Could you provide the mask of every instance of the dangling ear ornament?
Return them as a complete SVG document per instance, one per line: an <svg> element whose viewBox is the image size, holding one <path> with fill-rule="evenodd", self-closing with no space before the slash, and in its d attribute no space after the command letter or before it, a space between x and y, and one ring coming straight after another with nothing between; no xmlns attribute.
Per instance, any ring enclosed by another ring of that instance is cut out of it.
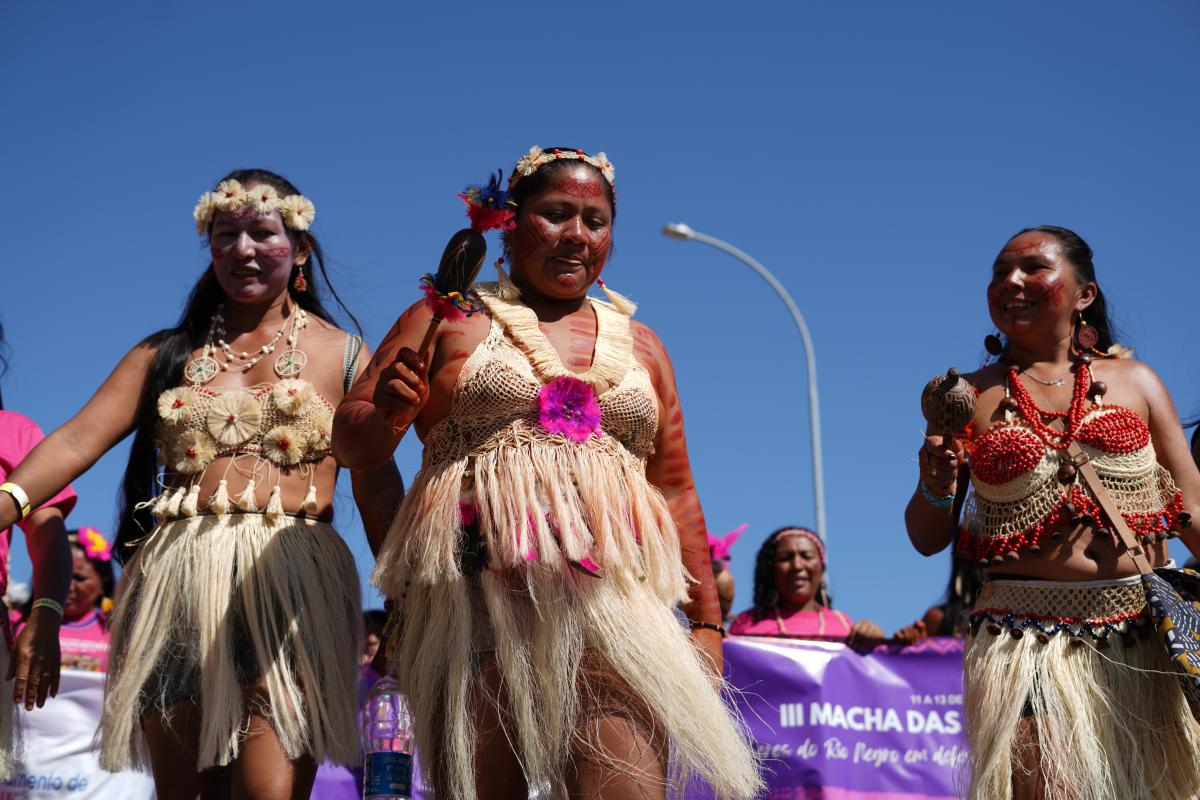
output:
<svg viewBox="0 0 1200 800"><path fill-rule="evenodd" d="M297 293L303 293L307 292L308 286L307 281L304 275L302 267L299 267L295 278L293 282L293 287Z"/></svg>
<svg viewBox="0 0 1200 800"><path fill-rule="evenodd" d="M618 312L628 317L632 317L635 313L637 308L636 304L628 298L608 288L608 287L602 278L597 278L597 283L605 294L610 302Z"/></svg>
<svg viewBox="0 0 1200 800"><path fill-rule="evenodd" d="M1089 326L1081 316L1079 323L1079 328L1076 335L1076 339L1081 350L1094 350L1099 340L1099 334L1097 329L1093 326Z"/></svg>
<svg viewBox="0 0 1200 800"><path fill-rule="evenodd" d="M497 293L500 298L506 300L517 300L520 296L520 291L502 267L504 259L500 258L495 262L498 284Z"/></svg>
<svg viewBox="0 0 1200 800"><path fill-rule="evenodd" d="M997 334L988 334L984 340L984 344L986 352L995 357L1002 355L1004 351L1004 346L1002 341Z"/></svg>

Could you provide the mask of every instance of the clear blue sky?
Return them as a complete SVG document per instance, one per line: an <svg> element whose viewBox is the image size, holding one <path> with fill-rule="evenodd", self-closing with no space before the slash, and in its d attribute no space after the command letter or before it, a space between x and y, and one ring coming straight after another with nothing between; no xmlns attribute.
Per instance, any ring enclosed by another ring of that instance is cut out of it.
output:
<svg viewBox="0 0 1200 800"><path fill-rule="evenodd" d="M1200 7L1193 3L641 3L635 4L11 3L0 9L0 241L4 242L0 313L13 352L3 400L50 429L69 419L129 346L172 321L207 260L189 217L195 198L230 168L259 165L285 173L318 205L316 231L334 261L334 280L376 343L464 219L456 193L536 144L605 150L616 164L620 203L609 283L642 303L639 317L658 331L675 360L700 493L712 531L752 523L733 551L740 609L750 601L754 555L762 536L779 525L813 520L805 380L800 342L781 302L743 266L713 249L661 237L662 223L679 220L748 250L778 274L802 308L815 340L822 402L832 586L838 607L892 629L920 615L944 589L948 558L922 559L908 544L900 515L917 478L914 455L920 441L919 389L934 372L978 363L988 325L984 291L991 260L1007 237L1021 227L1048 222L1075 228L1096 247L1098 272L1129 343L1159 371L1184 415L1200 412L1200 371L1190 330L1195 306L1200 60ZM112 530L115 494L126 452L122 445L75 484L82 498L70 521ZM370 552L346 502L339 522L365 574ZM413 440L397 453L401 471L411 479L419 455ZM29 574L19 543L13 572Z"/></svg>

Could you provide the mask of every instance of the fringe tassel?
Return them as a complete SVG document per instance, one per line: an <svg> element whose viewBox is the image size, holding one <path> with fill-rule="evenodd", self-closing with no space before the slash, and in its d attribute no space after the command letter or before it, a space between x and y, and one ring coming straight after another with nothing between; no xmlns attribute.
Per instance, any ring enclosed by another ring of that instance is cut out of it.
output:
<svg viewBox="0 0 1200 800"><path fill-rule="evenodd" d="M1071 636L1059 632L1043 644L1030 634L1015 640L1006 631L997 637L982 631L969 639L964 659L965 716L971 754L970 783L966 796L972 800L1012 800L1014 783L1032 791L1030 784L1041 784L1035 796L1095 800L1183 800L1200 794L1200 775L1195 766L1200 755L1200 728L1192 717L1161 643L1152 637L1127 645L1115 633L1109 638L1113 646L1101 651L1090 645L1071 647ZM1022 752L1031 737L1038 748ZM1019 733L1023 723L1033 725L1030 733Z"/></svg>
<svg viewBox="0 0 1200 800"><path fill-rule="evenodd" d="M520 290L511 280L507 274L497 262L496 268L498 279L496 292L501 299L510 300L517 300L520 296Z"/></svg>
<svg viewBox="0 0 1200 800"><path fill-rule="evenodd" d="M281 499L281 491L280 487L277 483L271 490L268 503L265 510L265 514L268 522L276 522L284 512Z"/></svg>
<svg viewBox="0 0 1200 800"><path fill-rule="evenodd" d="M204 515L160 525L137 551L121 575L121 594L111 621L110 655L100 742L100 764L110 772L149 762L141 724L146 707L168 701L173 683L160 673L165 653L183 674L197 674L203 711L192 756L198 770L231 763L247 744L243 672L247 667L260 677L268 698L273 730L287 759L309 755L317 762L357 763L360 759L356 720L357 643L361 628L360 587L352 554L335 530L321 522L285 517L271 525L262 514Z"/></svg>
<svg viewBox="0 0 1200 800"><path fill-rule="evenodd" d="M197 480L191 486L181 504L180 511L183 517L195 517L198 511L200 485Z"/></svg>
<svg viewBox="0 0 1200 800"><path fill-rule="evenodd" d="M227 479L220 480L217 488L210 500L209 505L210 510L219 515L224 515L228 513L230 509L230 499L228 494Z"/></svg>
<svg viewBox="0 0 1200 800"><path fill-rule="evenodd" d="M166 516L170 518L177 518L180 514L181 507L185 494L185 490L182 486L172 492L166 508Z"/></svg>
<svg viewBox="0 0 1200 800"><path fill-rule="evenodd" d="M254 479L250 479L244 489L239 495L236 500L236 506L241 510L249 512L254 512L258 511L256 499L256 483Z"/></svg>
<svg viewBox="0 0 1200 800"><path fill-rule="evenodd" d="M705 778L723 800L750 800L763 789L758 766L744 727L722 702L720 679L702 665L703 657L666 604L641 589L628 590L609 580L576 579L572 571L534 566L517 575L485 570L475 582L458 578L429 585L414 580L396 610L403 619L394 667L413 712L417 741L436 743L422 750L422 771L440 797L475 800L475 743L478 723L472 712L481 705L500 702L504 710L501 732L511 742L531 785L547 785L551 797L566 796L564 768L576 746L598 759L607 758L594 723L598 703L620 702L648 710L649 721L670 741L671 763L668 779L674 787L686 787L695 776ZM482 687L472 666L472 640L480 624L494 631L495 657L505 691L503 700Z"/></svg>
<svg viewBox="0 0 1200 800"><path fill-rule="evenodd" d="M302 504L301 508L304 513L308 515L314 515L318 512L317 499L317 492L314 484L310 484Z"/></svg>
<svg viewBox="0 0 1200 800"><path fill-rule="evenodd" d="M170 499L171 493L165 490L158 495L157 499L153 502L152 509L152 514L156 520L162 521L166 518L167 510Z"/></svg>
<svg viewBox="0 0 1200 800"><path fill-rule="evenodd" d="M627 297L610 289L602 279L597 279L598 284L607 297L609 301L617 311L628 317L632 317L636 313L637 305Z"/></svg>

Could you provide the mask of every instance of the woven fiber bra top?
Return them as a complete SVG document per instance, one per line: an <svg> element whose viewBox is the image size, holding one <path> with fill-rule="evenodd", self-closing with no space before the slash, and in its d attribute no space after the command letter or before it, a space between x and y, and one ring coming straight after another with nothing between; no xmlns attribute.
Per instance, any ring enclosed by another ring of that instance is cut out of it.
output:
<svg viewBox="0 0 1200 800"><path fill-rule="evenodd" d="M1005 417L969 445L972 491L966 505L963 528L958 541L958 553L983 565L1018 559L1023 552L1037 552L1064 527L1084 520L1101 530L1112 529L1092 491L1075 468L1064 465L1067 445L1073 440L1089 458L1101 480L1121 510L1123 518L1144 543L1163 538L1179 527L1178 515L1183 511L1182 496L1168 472L1158 462L1147 424L1134 412L1121 406L1096 404L1079 417L1077 426L1062 433L1049 433L1045 424L1031 424L1022 413L1005 412Z"/></svg>
<svg viewBox="0 0 1200 800"><path fill-rule="evenodd" d="M536 314L518 300L501 298L495 284L480 284L475 290L492 318L488 335L465 362L452 396L450 415L433 426L425 438L424 464L432 465L507 446L517 446L534 439L552 446L579 446L623 457L633 456L643 462L652 454L659 421L658 399L646 368L634 357L629 319L606 303L590 299L597 321L597 335L592 366L582 374L567 370L539 327ZM567 377L592 386L602 415L597 433L580 444L548 430L539 422L539 394L548 382Z"/></svg>
<svg viewBox="0 0 1200 800"><path fill-rule="evenodd" d="M466 360L452 394L449 415L426 432L422 468L414 478L377 561L376 576L386 589L403 592L404 581L435 583L457 580L480 571L571 570L613 581L631 591L650 591L668 603L682 602L687 596L687 578L681 562L678 534L664 495L646 479L646 463L653 451L659 423L659 402L648 371L634 356L629 317L604 302L590 300L598 325L592 366L581 374L567 370L539 327L536 313L515 299L512 289L482 283L475 290L491 319L488 334Z"/></svg>
<svg viewBox="0 0 1200 800"><path fill-rule="evenodd" d="M170 471L187 476L199 475L217 458L241 454L254 454L281 468L322 460L330 454L333 407L309 382L299 379L287 379L246 389L237 388L215 389L202 386L187 386L170 389L161 394L157 403L159 418L156 434L161 461Z"/></svg>

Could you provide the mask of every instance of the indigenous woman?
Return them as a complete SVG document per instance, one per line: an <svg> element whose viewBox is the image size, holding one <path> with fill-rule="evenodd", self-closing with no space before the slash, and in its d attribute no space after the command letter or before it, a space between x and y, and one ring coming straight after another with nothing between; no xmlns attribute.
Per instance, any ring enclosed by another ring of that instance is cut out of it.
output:
<svg viewBox="0 0 1200 800"><path fill-rule="evenodd" d="M32 451L10 477L36 503L50 496L128 434L134 433L115 550L126 559L111 634L100 763L111 771L149 759L160 798L218 796L273 798L307 796L319 761L353 762L358 757L355 712L360 593L352 555L330 524L337 465L329 452L333 411L357 372L359 339L336 328L319 298L312 263L324 274L321 251L310 229L316 209L288 180L262 169L233 172L202 197L194 212L198 231L208 239L212 261L191 293L179 325L151 336L129 352L81 412ZM357 496L371 499L360 506L369 537L399 500L399 479L393 465L382 463L372 470L352 474ZM0 527L15 519L8 507L0 509Z"/></svg>
<svg viewBox="0 0 1200 800"><path fill-rule="evenodd" d="M652 330L630 319L634 306L614 293L611 304L587 297L609 257L615 211L612 164L577 150L532 148L508 179L515 219L505 238L513 277L476 287L482 312L441 330L426 364L415 353L432 313L421 303L403 313L364 376L339 410L335 444L344 463L368 465L390 460L400 430L411 421L424 442L423 465L391 529L374 578L397 602L394 667L414 710L423 774L431 775L439 798L524 798L531 789L582 798L664 797L668 783L698 775L713 783L721 797L752 797L760 785L754 757L720 699L721 627L702 514L688 461L678 395L670 362ZM672 613L678 603L690 621L691 637ZM680 775L667 775L668 749Z"/></svg>
<svg viewBox="0 0 1200 800"><path fill-rule="evenodd" d="M69 532L73 561L72 580L65 605L60 635L63 668L106 672L109 635L107 624L115 588L115 583L111 546L101 532L90 526Z"/></svg>
<svg viewBox="0 0 1200 800"><path fill-rule="evenodd" d="M1200 552L1200 541L1187 521L1200 511L1200 478L1171 399L1153 371L1113 343L1104 294L1097 283L1091 248L1071 230L1049 226L1024 230L1008 241L995 260L987 295L991 317L1001 336L989 336L987 346L998 359L967 377L979 395L969 431L952 437L930 433L919 453L920 483L906 510L907 530L917 550L929 556L957 539L958 552L986 569L985 581L971 614L971 633L965 658L966 717L972 755L970 798L1070 797L1091 800L1195 797L1200 790L1200 737L1162 644L1153 635L1133 553L1112 535L1113 523L1068 449L1077 444L1154 567L1168 563L1166 539L1180 532L1192 553ZM958 517L966 505L961 535Z"/></svg>
<svg viewBox="0 0 1200 800"><path fill-rule="evenodd" d="M865 652L880 644L886 637L877 624L866 620L852 621L844 612L833 609L826 578L826 561L824 545L817 533L805 528L789 526L773 532L759 549L755 566L754 607L739 614L730 629L731 634L826 639L843 639L854 649Z"/></svg>
<svg viewBox="0 0 1200 800"><path fill-rule="evenodd" d="M43 706L47 697L56 694L60 671L59 629L71 575L71 559L64 519L78 501L75 493L68 485L37 499L36 506L20 487L8 479L15 467L43 438L41 430L33 421L19 413L0 409L0 597L7 595L9 554L12 523L17 522L22 527L33 568L33 595L30 613L19 635L14 636L8 611L0 602L0 624L3 628L4 641L0 649L0 665L7 680L13 680L12 702L0 697L0 781L10 777L14 764L14 704L24 705L27 710ZM3 332L0 328L0 347L3 343Z"/></svg>

